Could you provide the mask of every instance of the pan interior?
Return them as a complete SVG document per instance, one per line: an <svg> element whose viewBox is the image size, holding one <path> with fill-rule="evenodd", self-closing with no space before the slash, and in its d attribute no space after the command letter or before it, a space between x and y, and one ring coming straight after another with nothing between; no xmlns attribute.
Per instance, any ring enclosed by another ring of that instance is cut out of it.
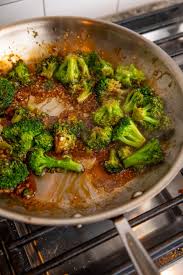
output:
<svg viewBox="0 0 183 275"><path fill-rule="evenodd" d="M53 17L24 22L4 28L0 30L0 39L1 43L0 52L0 70L4 70L8 69L10 60L20 57L28 63L31 63L44 57L56 52L65 52L97 50L106 58L115 65L121 61L126 64L134 63L145 72L150 84L154 87L165 101L167 109L173 119L175 128L175 132L170 141L170 145L166 155L165 163L143 175L134 179L123 186L119 186L113 190L108 191L104 188L96 188L90 183L88 179L76 176L70 173L61 175L57 174L52 175L47 174L42 178L37 180L37 193L36 197L39 201L33 201L26 204L19 200L3 194L0 195L0 215L7 215L6 210L14 214L13 218L17 218L16 213L20 214L19 219L26 221L27 216L31 217L60 220L65 218L69 218L79 214L84 217L101 213L106 213L110 210L120 207L121 214L131 207L135 191L142 191L143 193L156 188L155 193L158 193L176 173L180 167L178 167L177 160L182 148L182 137L181 128L183 120L183 94L180 81L179 71L171 60L159 49L132 32L114 25L86 19L63 17ZM70 203L76 195L80 197L80 202L75 204ZM169 174L166 183L162 181L168 172Z"/></svg>

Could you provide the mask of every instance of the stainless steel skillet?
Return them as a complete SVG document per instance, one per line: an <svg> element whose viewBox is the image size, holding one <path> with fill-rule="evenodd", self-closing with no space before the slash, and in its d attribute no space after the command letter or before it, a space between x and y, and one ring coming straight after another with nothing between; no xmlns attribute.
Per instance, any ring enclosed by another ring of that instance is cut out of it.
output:
<svg viewBox="0 0 183 275"><path fill-rule="evenodd" d="M13 219L29 223L51 225L70 225L90 223L119 216L141 205L147 200L159 193L175 176L182 166L183 160L183 145L182 141L183 135L182 129L183 121L183 79L181 71L170 57L158 47L141 36L125 28L112 24L100 21L83 18L73 17L47 17L27 20L0 28L0 56L1 60L8 60L13 52L13 59L16 54L29 62L42 56L47 55L60 49L65 51L82 50L98 50L103 52L112 63L116 64L121 61L126 64L133 63L137 64L145 73L150 82L164 99L168 110L174 119L175 133L170 142L170 147L167 153L164 164L142 176L133 180L117 190L115 193L104 193L101 201L94 201L87 202L84 206L70 207L63 208L55 205L51 208L49 204L43 208L37 206L31 208L25 207L23 203L12 198L1 195L0 204L0 215ZM135 260L141 274L152 274L157 271L149 263L149 271L152 267L151 273L143 269L143 264L147 255L134 252L136 248L133 238L125 221L118 218L116 224L120 234L123 234L123 239L133 257L139 255L140 261L136 258ZM142 195L135 198L134 194L138 191L142 191ZM6 62L0 62L0 69L4 69Z"/></svg>

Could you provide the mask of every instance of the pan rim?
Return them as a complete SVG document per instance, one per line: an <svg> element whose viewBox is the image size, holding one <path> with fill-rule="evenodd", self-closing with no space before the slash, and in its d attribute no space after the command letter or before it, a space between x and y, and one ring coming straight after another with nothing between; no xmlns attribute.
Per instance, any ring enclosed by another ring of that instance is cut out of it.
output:
<svg viewBox="0 0 183 275"><path fill-rule="evenodd" d="M33 215L17 213L12 211L0 208L0 216L21 222L27 223L31 224L52 226L55 225L69 225L86 224L93 223L104 220L113 218L126 213L141 205L141 201L143 196L144 201L152 198L162 191L173 179L178 173L182 167L183 159L183 144L181 144L181 149L178 155L176 160L167 173L153 186L141 196L134 199L114 209L99 213L86 216L66 218L61 218L37 217ZM15 25L22 25L35 22L47 21L55 19L64 19L62 18L77 20L86 20L92 23L96 23L101 24L107 26L111 26L118 31L122 30L132 34L135 37L145 42L150 49L154 51L154 52L158 58L163 59L163 63L171 70L175 80L178 83L183 95L183 76L182 72L178 66L172 58L158 46L149 40L145 38L139 34L125 27L120 26L116 24L96 19L91 19L86 17L70 16L46 16L44 17L37 17L29 19L23 20L0 27L0 32L9 29L14 28Z"/></svg>

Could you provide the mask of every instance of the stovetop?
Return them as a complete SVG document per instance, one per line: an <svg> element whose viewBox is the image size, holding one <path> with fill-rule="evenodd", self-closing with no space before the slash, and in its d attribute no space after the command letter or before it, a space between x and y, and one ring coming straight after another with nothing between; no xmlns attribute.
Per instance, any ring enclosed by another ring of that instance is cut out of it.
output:
<svg viewBox="0 0 183 275"><path fill-rule="evenodd" d="M0 274L4 275L17 274L48 274L52 275L69 274L126 274L134 274L134 269L120 240L112 221L108 220L95 224L73 227L43 227L24 224L2 218L0 218ZM179 190L183 189L183 176L180 172L177 176L166 189L153 199L148 201L141 207L129 213L127 217L135 232L142 242L160 269L163 275L172 274L181 275L183 256L183 194L180 194ZM176 62L183 70L183 3L157 11L131 18L117 23L137 31L163 48Z"/></svg>

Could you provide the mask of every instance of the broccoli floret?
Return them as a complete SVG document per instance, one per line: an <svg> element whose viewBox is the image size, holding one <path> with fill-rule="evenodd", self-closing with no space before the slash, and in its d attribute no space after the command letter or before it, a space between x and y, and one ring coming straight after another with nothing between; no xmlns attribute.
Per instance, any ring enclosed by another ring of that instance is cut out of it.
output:
<svg viewBox="0 0 183 275"><path fill-rule="evenodd" d="M87 79L91 78L90 77L90 74L89 69L83 57L78 56L77 60L81 73L82 78Z"/></svg>
<svg viewBox="0 0 183 275"><path fill-rule="evenodd" d="M104 162L104 166L107 171L107 172L112 173L119 173L123 168L123 167L119 160L115 149L111 149L110 151L109 158L108 160Z"/></svg>
<svg viewBox="0 0 183 275"><path fill-rule="evenodd" d="M83 121L81 120L77 120L79 119L75 118L71 120L66 123L68 126L66 127L69 127L70 131L77 137L81 137L81 133L85 130L85 126Z"/></svg>
<svg viewBox="0 0 183 275"><path fill-rule="evenodd" d="M130 156L133 152L133 151L132 147L126 145L121 147L120 147L118 151L118 155L121 161L122 161L126 158Z"/></svg>
<svg viewBox="0 0 183 275"><path fill-rule="evenodd" d="M136 152L125 159L124 159L123 163L125 167L126 168L130 167L141 168L147 165L157 164L164 160L163 152L160 145L159 140L155 138L154 138L150 140L150 141L137 151Z"/></svg>
<svg viewBox="0 0 183 275"><path fill-rule="evenodd" d="M0 115L4 113L5 110L9 107L13 100L15 93L15 89L11 82L5 78L1 77L0 80Z"/></svg>
<svg viewBox="0 0 183 275"><path fill-rule="evenodd" d="M135 91L130 92L127 96L124 103L123 108L123 109L125 113L129 113L133 111L134 107L140 104L143 100L143 96L140 92L135 90Z"/></svg>
<svg viewBox="0 0 183 275"><path fill-rule="evenodd" d="M0 150L8 150L11 154L12 150L12 146L4 140L3 141L2 137L0 137Z"/></svg>
<svg viewBox="0 0 183 275"><path fill-rule="evenodd" d="M63 83L64 84L73 84L78 82L80 78L80 72L78 66L77 59L77 55L71 54L70 54L66 56L63 62L59 67L57 71L56 69L55 75L56 79Z"/></svg>
<svg viewBox="0 0 183 275"><path fill-rule="evenodd" d="M46 77L47 79L51 79L53 77L54 73L55 72L57 68L59 63L58 62L58 58L54 56L51 56L45 59L39 64L38 63L37 69L37 73L42 76Z"/></svg>
<svg viewBox="0 0 183 275"><path fill-rule="evenodd" d="M89 79L90 77L89 71L87 65L82 57L79 56L74 54L70 54L66 56L63 62L56 71L55 74L55 78L64 84L72 85L76 83L79 83L81 79Z"/></svg>
<svg viewBox="0 0 183 275"><path fill-rule="evenodd" d="M19 60L14 66L12 70L10 71L8 75L10 79L16 83L20 84L21 85L26 85L30 83L31 79L30 80L30 75L27 65L21 60Z"/></svg>
<svg viewBox="0 0 183 275"><path fill-rule="evenodd" d="M54 169L58 172L58 168L59 169L61 170L59 172L63 170L67 171L82 172L84 171L83 165L79 163L72 160L72 158L68 156L63 157L61 160L45 155L43 149L36 149L36 150L32 152L30 158L29 163L30 167L36 175L40 176L43 175L45 170Z"/></svg>
<svg viewBox="0 0 183 275"><path fill-rule="evenodd" d="M163 114L161 118L160 129L162 130L166 130L164 131L169 130L172 128L172 121L168 115L167 114Z"/></svg>
<svg viewBox="0 0 183 275"><path fill-rule="evenodd" d="M120 100L110 99L109 100L105 102L102 106L97 109L93 116L93 119L96 124L100 126L114 126L123 116L123 112L120 106Z"/></svg>
<svg viewBox="0 0 183 275"><path fill-rule="evenodd" d="M124 87L128 87L139 86L145 79L144 73L140 70L139 70L132 64L128 66L117 65L119 66L116 68L115 77L117 80L121 82Z"/></svg>
<svg viewBox="0 0 183 275"><path fill-rule="evenodd" d="M140 107L135 106L133 111L133 115L132 116L134 120L139 122L144 128L150 131L152 131L160 127L161 125L161 118L163 117L164 113L164 109L163 102L161 98L157 96L149 96L149 100L146 106Z"/></svg>
<svg viewBox="0 0 183 275"><path fill-rule="evenodd" d="M137 148L141 147L144 143L145 142L145 138L140 132L135 124L130 117L125 117L123 118L122 118L118 125L114 128L113 135L113 141L120 141L130 146L136 147Z"/></svg>
<svg viewBox="0 0 183 275"><path fill-rule="evenodd" d="M80 86L79 92L80 92L79 96L77 98L78 103L82 103L88 99L88 98L92 93L93 85L92 81L83 81Z"/></svg>
<svg viewBox="0 0 183 275"><path fill-rule="evenodd" d="M84 58L91 72L93 72L97 77L101 76L112 77L114 73L114 71L111 64L105 60L100 57L96 52L91 52L84 55Z"/></svg>
<svg viewBox="0 0 183 275"><path fill-rule="evenodd" d="M12 123L16 123L23 119L27 118L28 114L29 116L28 110L24 109L26 108L20 107L17 109L16 109L11 121Z"/></svg>
<svg viewBox="0 0 183 275"><path fill-rule="evenodd" d="M17 187L17 185L24 181L27 177L29 173L27 168L25 164L19 160L6 160L2 159L1 161L0 159L0 189L13 189Z"/></svg>
<svg viewBox="0 0 183 275"><path fill-rule="evenodd" d="M74 89L77 90L79 92L79 96L77 98L78 103L82 103L87 100L90 95L92 94L93 82L89 80L87 81L81 81L81 83L78 83L76 88Z"/></svg>
<svg viewBox="0 0 183 275"><path fill-rule="evenodd" d="M103 128L99 127L94 127L90 132L84 139L85 142L89 148L94 150L98 151L104 148L110 143L112 135L112 128L108 126L107 126Z"/></svg>
<svg viewBox="0 0 183 275"><path fill-rule="evenodd" d="M68 151L74 148L76 144L77 139L77 135L75 134L73 128L72 130L72 126L66 123L62 123L64 124L57 124L54 126L55 136L55 149L56 153L61 153L65 151ZM74 130L77 132L77 129Z"/></svg>
<svg viewBox="0 0 183 275"><path fill-rule="evenodd" d="M114 97L118 99L119 98L124 94L124 90L121 89L121 85L120 82L114 79L110 79L105 77L102 77L98 82L95 87L95 91L97 96L97 100L100 102L101 102L111 97L114 98Z"/></svg>
<svg viewBox="0 0 183 275"><path fill-rule="evenodd" d="M38 148L40 148L44 149L45 153L46 151L50 151L53 147L54 140L52 136L49 132L49 131L44 130L46 131L43 131L42 133L35 137L34 142L35 142L35 146Z"/></svg>
<svg viewBox="0 0 183 275"><path fill-rule="evenodd" d="M151 90L153 89L147 86L144 86L137 89L140 93L141 91L141 94L145 97L143 98L147 97L147 99L150 95L150 97L155 95L153 90Z"/></svg>
<svg viewBox="0 0 183 275"><path fill-rule="evenodd" d="M33 145L33 139L43 131L43 123L36 119L25 119L18 122L3 128L2 135L5 139L6 140L12 142L12 143L14 154L20 157L25 157L26 153L30 150Z"/></svg>

